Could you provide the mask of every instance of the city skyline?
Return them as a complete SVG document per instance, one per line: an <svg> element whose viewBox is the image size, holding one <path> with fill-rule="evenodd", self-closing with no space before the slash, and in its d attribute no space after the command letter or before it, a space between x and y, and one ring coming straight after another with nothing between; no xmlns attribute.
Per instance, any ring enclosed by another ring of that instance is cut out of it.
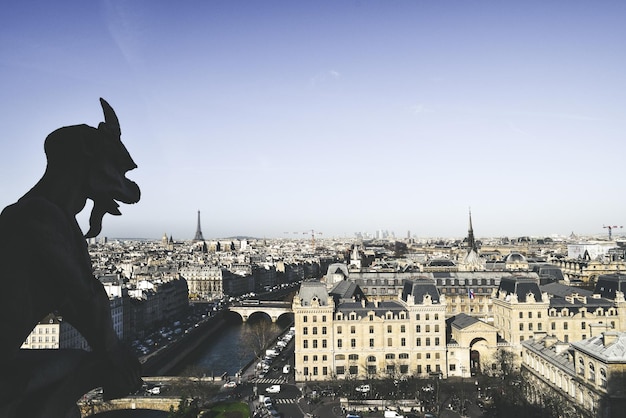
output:
<svg viewBox="0 0 626 418"><path fill-rule="evenodd" d="M0 143L0 208L15 202L37 182L45 170L44 138L58 127L84 123L95 127L104 118L97 98L104 97L118 113L124 142L139 167L127 175L143 189L139 204L120 206L122 217L105 216L101 236L159 238L164 232L180 240L194 238L197 210L202 213L202 231L206 239L234 236L280 238L313 230L325 237L351 237L356 232L393 231L397 237L464 237L471 207L476 237L606 235L605 225L626 225L619 170L626 148L626 98L624 2L587 2L389 1L315 2L194 1L183 3L103 0L91 2L69 1L57 4L34 0L4 6L0 20L1 122L4 130ZM88 212L78 215L85 232Z"/></svg>

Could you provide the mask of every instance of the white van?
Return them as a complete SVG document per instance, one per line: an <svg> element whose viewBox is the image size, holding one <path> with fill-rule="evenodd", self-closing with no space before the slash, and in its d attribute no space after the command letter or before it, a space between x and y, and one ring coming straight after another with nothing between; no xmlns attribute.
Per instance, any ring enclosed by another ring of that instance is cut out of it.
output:
<svg viewBox="0 0 626 418"><path fill-rule="evenodd" d="M404 418L404 416L400 414L396 411L395 411L388 410L384 411L384 417L387 418Z"/></svg>
<svg viewBox="0 0 626 418"><path fill-rule="evenodd" d="M291 368L289 364L285 364L283 367L283 374L287 374L291 372L290 371Z"/></svg>

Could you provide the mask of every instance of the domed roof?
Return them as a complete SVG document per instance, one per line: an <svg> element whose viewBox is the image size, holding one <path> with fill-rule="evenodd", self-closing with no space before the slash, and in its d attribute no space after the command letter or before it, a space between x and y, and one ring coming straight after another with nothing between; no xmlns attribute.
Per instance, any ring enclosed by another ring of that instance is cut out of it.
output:
<svg viewBox="0 0 626 418"><path fill-rule="evenodd" d="M516 252L513 252L506 256L505 261L507 263L526 263L527 261L526 257L520 253Z"/></svg>

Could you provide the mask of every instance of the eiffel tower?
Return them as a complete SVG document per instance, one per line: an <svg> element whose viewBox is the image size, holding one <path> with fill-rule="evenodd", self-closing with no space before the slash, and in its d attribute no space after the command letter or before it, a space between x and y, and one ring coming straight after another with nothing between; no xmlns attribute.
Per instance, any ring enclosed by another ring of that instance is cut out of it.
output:
<svg viewBox="0 0 626 418"><path fill-rule="evenodd" d="M197 228L194 239L193 240L194 242L203 241L204 241L204 238L201 229L200 215L200 211L198 211L197 222Z"/></svg>

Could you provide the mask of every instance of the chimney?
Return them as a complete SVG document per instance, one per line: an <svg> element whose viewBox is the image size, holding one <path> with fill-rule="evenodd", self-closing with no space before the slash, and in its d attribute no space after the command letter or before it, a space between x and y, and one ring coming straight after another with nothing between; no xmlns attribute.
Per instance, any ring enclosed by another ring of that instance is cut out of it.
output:
<svg viewBox="0 0 626 418"><path fill-rule="evenodd" d="M606 347L614 343L618 338L618 333L614 331L608 331L603 333L603 343L605 347Z"/></svg>

